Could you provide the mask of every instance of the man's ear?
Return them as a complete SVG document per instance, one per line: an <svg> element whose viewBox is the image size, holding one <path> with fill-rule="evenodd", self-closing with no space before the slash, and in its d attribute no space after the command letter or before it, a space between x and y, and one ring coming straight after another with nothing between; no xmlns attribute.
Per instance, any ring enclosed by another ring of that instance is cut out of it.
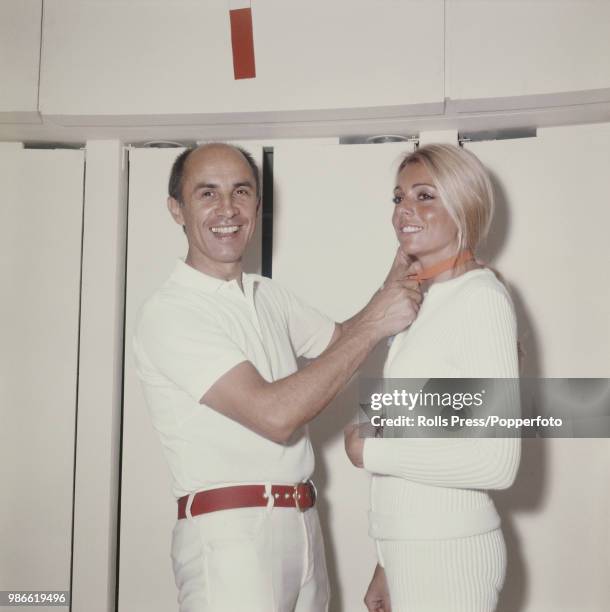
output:
<svg viewBox="0 0 610 612"><path fill-rule="evenodd" d="M263 199L259 196L257 200L256 211L257 217L259 212L259 211L261 207L262 200Z"/></svg>
<svg viewBox="0 0 610 612"><path fill-rule="evenodd" d="M183 213L183 206L173 197L169 196L167 199L167 206L170 213L173 218L178 225L184 226L185 224Z"/></svg>

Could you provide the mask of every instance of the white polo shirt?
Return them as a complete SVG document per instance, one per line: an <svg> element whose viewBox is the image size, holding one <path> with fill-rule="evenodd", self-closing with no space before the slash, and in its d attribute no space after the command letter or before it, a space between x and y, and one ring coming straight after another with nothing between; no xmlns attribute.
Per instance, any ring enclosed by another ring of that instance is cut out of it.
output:
<svg viewBox="0 0 610 612"><path fill-rule="evenodd" d="M286 377L297 370L297 357L315 358L326 348L332 336L335 323L268 278L251 274L242 274L243 293L235 280L227 281L208 276L179 260L170 278L141 308L137 320L133 344L138 375L141 379L154 427L158 433L173 477L172 492L177 497L221 483L269 482L293 483L308 479L314 468L313 451L305 428L296 433L288 444L276 444L198 401L222 375L241 362L250 361L265 380L270 382Z"/></svg>

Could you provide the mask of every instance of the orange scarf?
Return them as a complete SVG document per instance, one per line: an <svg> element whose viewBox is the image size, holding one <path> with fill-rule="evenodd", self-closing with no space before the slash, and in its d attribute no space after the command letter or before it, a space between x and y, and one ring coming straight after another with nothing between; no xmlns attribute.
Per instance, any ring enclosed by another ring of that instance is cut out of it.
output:
<svg viewBox="0 0 610 612"><path fill-rule="evenodd" d="M470 250L466 249L459 254L448 259L442 261L428 268L426 268L417 273L411 275L407 278L420 282L424 280L428 280L434 278L443 272L468 261L474 259L474 255Z"/></svg>

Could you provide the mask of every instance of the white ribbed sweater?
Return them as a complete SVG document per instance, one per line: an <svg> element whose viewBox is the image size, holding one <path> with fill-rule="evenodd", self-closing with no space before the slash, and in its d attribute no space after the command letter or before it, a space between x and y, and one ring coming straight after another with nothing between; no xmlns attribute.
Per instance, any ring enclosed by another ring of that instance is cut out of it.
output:
<svg viewBox="0 0 610 612"><path fill-rule="evenodd" d="M364 447L364 467L373 474L371 492L370 535L377 539L446 539L483 533L499 527L500 520L486 489L501 489L510 486L517 471L520 454L520 440L516 438L366 439ZM385 378L518 378L516 319L511 300L505 288L489 269L477 269L450 280L433 284L425 297L417 318L410 329L398 335L392 344L384 370Z"/></svg>

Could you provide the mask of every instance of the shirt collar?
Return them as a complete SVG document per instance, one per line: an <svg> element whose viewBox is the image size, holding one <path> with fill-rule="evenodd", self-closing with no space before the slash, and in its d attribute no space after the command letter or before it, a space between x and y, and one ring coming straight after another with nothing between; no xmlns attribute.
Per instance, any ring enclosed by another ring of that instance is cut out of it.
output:
<svg viewBox="0 0 610 612"><path fill-rule="evenodd" d="M170 280L184 286L205 291L209 293L215 292L223 288L234 285L238 287L236 279L228 281L205 274L185 263L183 259L178 258L175 268L171 275ZM257 279L255 275L242 273L242 283L246 291L252 286Z"/></svg>

